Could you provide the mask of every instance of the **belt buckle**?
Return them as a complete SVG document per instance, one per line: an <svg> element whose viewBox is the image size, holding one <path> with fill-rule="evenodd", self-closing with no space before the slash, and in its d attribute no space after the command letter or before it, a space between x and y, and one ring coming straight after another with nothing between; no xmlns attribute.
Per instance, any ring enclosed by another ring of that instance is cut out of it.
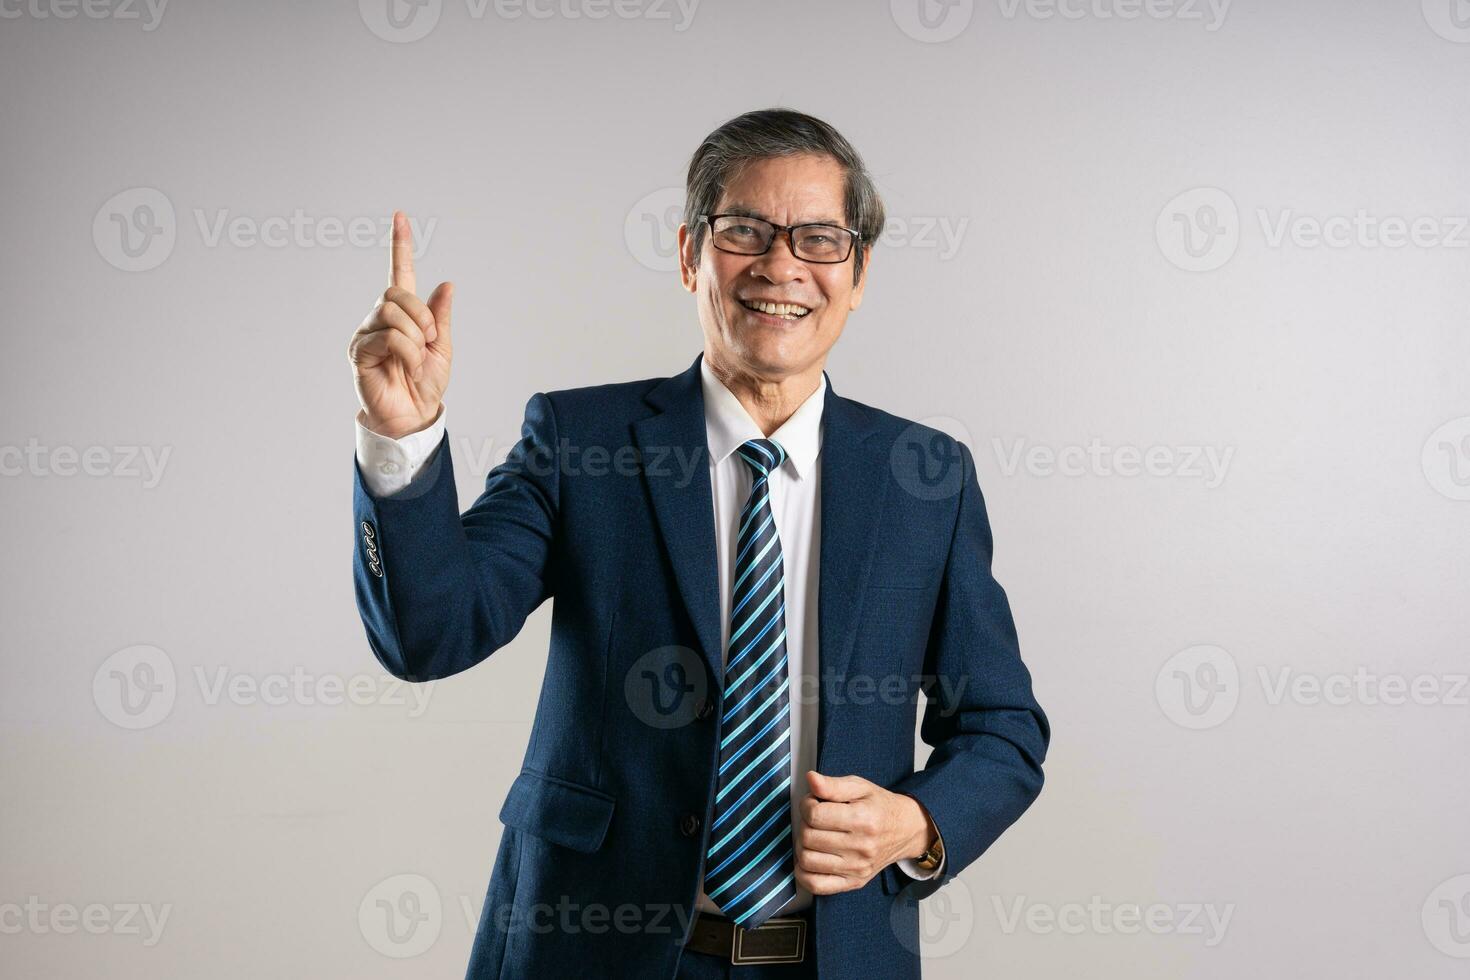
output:
<svg viewBox="0 0 1470 980"><path fill-rule="evenodd" d="M736 926L732 932L731 964L742 964L801 963L804 959L805 940L808 922L800 916L782 918L772 917L754 931ZM792 952L771 952L768 941L787 931L791 934ZM751 944L756 949L746 952L746 936L760 934L760 940Z"/></svg>

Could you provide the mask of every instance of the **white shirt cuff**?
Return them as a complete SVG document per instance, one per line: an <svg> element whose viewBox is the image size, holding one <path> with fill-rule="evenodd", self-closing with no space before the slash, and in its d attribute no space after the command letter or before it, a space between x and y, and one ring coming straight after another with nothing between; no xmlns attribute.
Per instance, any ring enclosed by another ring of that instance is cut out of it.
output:
<svg viewBox="0 0 1470 980"><path fill-rule="evenodd" d="M442 439L446 428L446 407L441 403L437 417L427 428L395 439L381 435L364 426L365 412L360 409L356 417L356 456L364 483L371 494L376 497L388 496L407 487L432 454Z"/></svg>

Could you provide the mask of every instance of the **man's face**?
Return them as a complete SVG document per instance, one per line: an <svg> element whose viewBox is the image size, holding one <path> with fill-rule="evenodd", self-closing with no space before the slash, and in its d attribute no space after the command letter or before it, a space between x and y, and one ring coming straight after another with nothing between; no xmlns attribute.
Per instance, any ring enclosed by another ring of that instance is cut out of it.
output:
<svg viewBox="0 0 1470 980"><path fill-rule="evenodd" d="M700 255L694 255L692 229L682 224L679 230L682 281L695 294L707 348L732 369L775 380L820 367L841 332L849 312L860 306L868 265L855 286L852 274L856 251L841 263L808 263L793 256L785 232L778 232L767 253L760 255L733 254L713 248L707 227ZM756 216L781 225L821 222L851 227L844 209L844 183L841 165L831 157L804 154L763 159L749 164L726 186L713 213L735 212ZM756 301L793 304L810 311L802 315L775 316L753 310L749 304Z"/></svg>

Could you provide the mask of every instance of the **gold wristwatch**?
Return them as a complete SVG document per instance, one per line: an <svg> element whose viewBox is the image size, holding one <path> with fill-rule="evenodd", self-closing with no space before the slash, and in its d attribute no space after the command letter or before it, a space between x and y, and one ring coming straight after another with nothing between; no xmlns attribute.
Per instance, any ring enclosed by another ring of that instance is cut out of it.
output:
<svg viewBox="0 0 1470 980"><path fill-rule="evenodd" d="M944 855L942 839L934 822L926 807L911 794L904 794L915 800L924 816L929 833L933 838L932 842L920 857L916 861L916 867L926 872L933 871L938 868Z"/></svg>
<svg viewBox="0 0 1470 980"><path fill-rule="evenodd" d="M934 841L916 862L916 867L924 871L932 871L938 868L944 855L942 840L936 834Z"/></svg>

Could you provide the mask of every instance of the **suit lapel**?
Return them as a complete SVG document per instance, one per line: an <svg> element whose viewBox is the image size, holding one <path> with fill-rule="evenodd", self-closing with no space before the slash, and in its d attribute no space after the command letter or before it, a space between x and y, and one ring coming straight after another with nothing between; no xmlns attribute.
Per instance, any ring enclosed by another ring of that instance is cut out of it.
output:
<svg viewBox="0 0 1470 980"><path fill-rule="evenodd" d="M818 715L817 764L821 772L835 705L830 683L846 684L863 592L874 555L877 522L880 517L888 484L889 455L863 407L834 393L829 376L822 421L822 442L820 451L821 489L818 619L819 623L819 683L822 701Z"/></svg>
<svg viewBox="0 0 1470 980"><path fill-rule="evenodd" d="M633 437L643 459L642 474L676 582L697 635L701 654L707 661L717 686L723 687L719 586L704 400L699 368L701 353L690 368L653 388L644 398L661 413L633 423ZM687 469L691 478L686 486L681 483Z"/></svg>

